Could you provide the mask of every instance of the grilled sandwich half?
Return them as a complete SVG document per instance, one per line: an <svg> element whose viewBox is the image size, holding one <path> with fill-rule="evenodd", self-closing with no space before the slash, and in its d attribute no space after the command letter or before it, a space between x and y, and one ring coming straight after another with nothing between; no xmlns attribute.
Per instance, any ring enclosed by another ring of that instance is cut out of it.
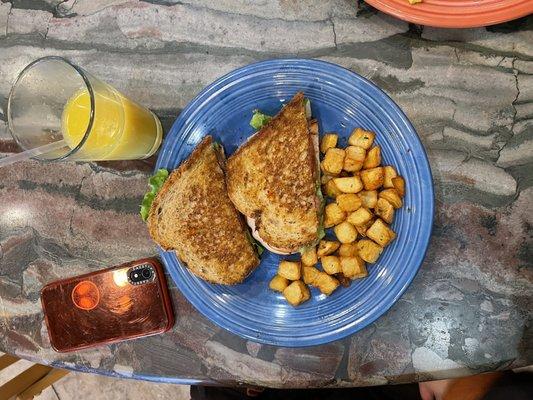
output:
<svg viewBox="0 0 533 400"><path fill-rule="evenodd" d="M312 245L318 242L321 222L321 198L319 180L318 153L318 134L311 134L309 114L306 110L306 99L301 91L273 118L245 143L228 159L226 177L229 197L239 211L245 215L255 238L271 251L280 254L288 254L297 252L304 247Z"/></svg>
<svg viewBox="0 0 533 400"><path fill-rule="evenodd" d="M228 197L223 169L225 160L222 147L213 143L212 137L206 136L186 161L170 174L152 203L147 220L150 235L164 250L175 250L179 259L197 276L209 282L221 284L236 284L242 282L260 262L252 245L246 225Z"/></svg>

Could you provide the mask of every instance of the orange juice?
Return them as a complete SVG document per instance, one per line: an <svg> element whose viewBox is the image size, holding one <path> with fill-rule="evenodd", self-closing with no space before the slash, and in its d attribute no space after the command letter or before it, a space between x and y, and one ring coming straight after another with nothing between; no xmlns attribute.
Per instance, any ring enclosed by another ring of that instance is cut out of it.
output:
<svg viewBox="0 0 533 400"><path fill-rule="evenodd" d="M160 122L153 113L121 95L113 89L107 87L99 90L95 87L94 96L94 118L89 134L79 150L70 158L81 160L116 160L139 159L151 156L160 145L162 137L162 128ZM63 136L69 147L73 149L79 145L83 138L90 122L91 107L89 91L82 90L73 95L64 108L62 116L62 126Z"/></svg>

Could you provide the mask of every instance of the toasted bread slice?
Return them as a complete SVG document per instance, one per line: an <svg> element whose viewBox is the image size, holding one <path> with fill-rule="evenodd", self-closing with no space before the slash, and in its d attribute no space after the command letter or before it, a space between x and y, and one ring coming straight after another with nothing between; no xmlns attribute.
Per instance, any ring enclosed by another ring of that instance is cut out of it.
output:
<svg viewBox="0 0 533 400"><path fill-rule="evenodd" d="M317 197L318 168L314 140L315 139L309 130L304 101L304 95L300 92L273 118L244 144L228 159L226 178L229 196L238 210L246 216L249 224L254 231L254 236L274 252L284 254L297 252L301 248L317 242L320 213L320 201Z"/></svg>
<svg viewBox="0 0 533 400"><path fill-rule="evenodd" d="M259 260L247 236L247 227L228 197L222 164L224 160L222 148L214 146L211 136L206 136L186 161L171 173L152 203L147 221L150 235L164 250L175 250L179 259L197 276L207 281L222 284L236 284L242 282L253 269L259 264Z"/></svg>

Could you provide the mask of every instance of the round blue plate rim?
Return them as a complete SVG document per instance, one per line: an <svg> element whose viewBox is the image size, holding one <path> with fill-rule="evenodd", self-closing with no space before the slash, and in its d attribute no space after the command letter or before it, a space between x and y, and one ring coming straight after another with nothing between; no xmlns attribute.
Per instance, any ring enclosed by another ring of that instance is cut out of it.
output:
<svg viewBox="0 0 533 400"><path fill-rule="evenodd" d="M161 258L177 287L198 311L218 326L246 339L256 342L275 346L296 347L316 346L341 339L358 331L369 325L385 314L398 300L402 296L417 274L428 250L433 227L434 213L434 193L432 173L427 155L416 131L407 117L396 103L385 92L370 81L356 73L339 65L322 60L289 58L261 61L238 68L222 76L206 87L184 108L173 124L165 139L157 160L155 169L173 167L171 139L178 135L191 115L197 110L198 106L205 102L213 92L220 90L228 84L251 74L265 69L280 68L286 69L291 67L298 68L306 67L332 71L345 74L351 78L359 81L366 85L385 101L409 132L403 132L409 135L410 147L415 148L414 152L418 161L423 163L419 165L421 178L430 184L424 189L424 216L429 219L420 227L418 234L422 239L418 242L417 255L413 257L413 267L409 271L409 276L402 276L402 285L395 288L392 298L388 292L383 305L379 302L379 307L373 310L372 314L361 322L353 321L338 328L307 336L294 339L289 336L281 336L275 333L263 333L259 335L253 330L227 319L224 315L218 313L203 304L195 291L186 284L181 281L179 272L173 264L177 261L179 268L185 269L177 259L174 252L169 252L159 249Z"/></svg>

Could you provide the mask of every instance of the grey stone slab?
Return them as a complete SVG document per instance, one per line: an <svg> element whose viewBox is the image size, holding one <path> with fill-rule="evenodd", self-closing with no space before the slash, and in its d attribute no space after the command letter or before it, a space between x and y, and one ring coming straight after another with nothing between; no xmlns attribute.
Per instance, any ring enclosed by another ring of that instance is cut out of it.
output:
<svg viewBox="0 0 533 400"><path fill-rule="evenodd" d="M11 139L11 136L8 130L7 125L6 123L2 122L0 122L0 141L4 140L8 140ZM0 113L2 113L2 111L0 108Z"/></svg>
<svg viewBox="0 0 533 400"><path fill-rule="evenodd" d="M519 72L517 76L517 80L516 84L519 90L518 95L516 99L516 103L524 105L533 103L533 74L529 74L526 72ZM533 116L533 113L530 113L529 116Z"/></svg>
<svg viewBox="0 0 533 400"><path fill-rule="evenodd" d="M208 8L232 14L252 15L258 17L275 20L279 19L286 20L298 20L313 21L326 20L331 17L336 16L346 16L352 18L356 16L357 8L357 2L348 0L326 0L318 2L312 0L290 1L279 0L275 1L254 0L250 1L242 0L225 0L214 2L207 0L189 0L181 1L173 0L167 1L158 1L164 4L186 4L200 8ZM158 3L157 0L153 2Z"/></svg>
<svg viewBox="0 0 533 400"><path fill-rule="evenodd" d="M517 59L514 63L514 67L519 71L528 74L533 74L533 64L529 61L528 61Z"/></svg>
<svg viewBox="0 0 533 400"><path fill-rule="evenodd" d="M507 167L527 164L533 162L533 123L525 129L521 135L524 138L519 137L506 145L499 154L497 164L502 167Z"/></svg>
<svg viewBox="0 0 533 400"><path fill-rule="evenodd" d="M49 12L40 10L26 10L15 8L11 10L9 18L9 25L7 31L8 34L26 34L37 33L43 36L47 33L48 28L48 24L53 15Z"/></svg>
<svg viewBox="0 0 533 400"><path fill-rule="evenodd" d="M80 16L89 15L97 12L103 9L114 5L118 5L129 2L131 0L101 0L83 1L69 0L64 2L60 2L57 8L58 12L61 16L65 16L80 15Z"/></svg>
<svg viewBox="0 0 533 400"><path fill-rule="evenodd" d="M440 182L468 186L472 189L484 193L499 196L514 196L516 193L516 182L513 177L502 169L495 166L488 162L473 158L468 159L465 155L457 152L449 151L432 151L431 156L432 164Z"/></svg>
<svg viewBox="0 0 533 400"><path fill-rule="evenodd" d="M90 15L69 18L53 19L50 24L48 38L69 42L83 42L98 46L133 49L139 47L154 49L163 47L165 43L192 43L197 45L240 48L255 51L282 52L302 52L334 46L333 30L329 21L293 21L277 20L275 25L268 20L253 16L236 14L229 18L227 14L214 10L179 4L172 6L164 6L135 2L105 8Z"/></svg>
<svg viewBox="0 0 533 400"><path fill-rule="evenodd" d="M353 18L346 18L336 17L332 19L334 25L336 37L336 44L338 45L361 42L371 42L405 32L409 29L407 23L383 14L375 14L367 17Z"/></svg>
<svg viewBox="0 0 533 400"><path fill-rule="evenodd" d="M530 57L533 56L533 45L530 39L530 31L526 29L504 34L489 31L485 28L457 29L446 29L427 27L423 28L422 38L432 41L439 42L457 42L468 47L481 47L488 53L492 52L497 53L522 54Z"/></svg>
<svg viewBox="0 0 533 400"><path fill-rule="evenodd" d="M9 14L11 10L11 4L9 3L0 3L0 37L4 36L7 34L8 22Z"/></svg>

